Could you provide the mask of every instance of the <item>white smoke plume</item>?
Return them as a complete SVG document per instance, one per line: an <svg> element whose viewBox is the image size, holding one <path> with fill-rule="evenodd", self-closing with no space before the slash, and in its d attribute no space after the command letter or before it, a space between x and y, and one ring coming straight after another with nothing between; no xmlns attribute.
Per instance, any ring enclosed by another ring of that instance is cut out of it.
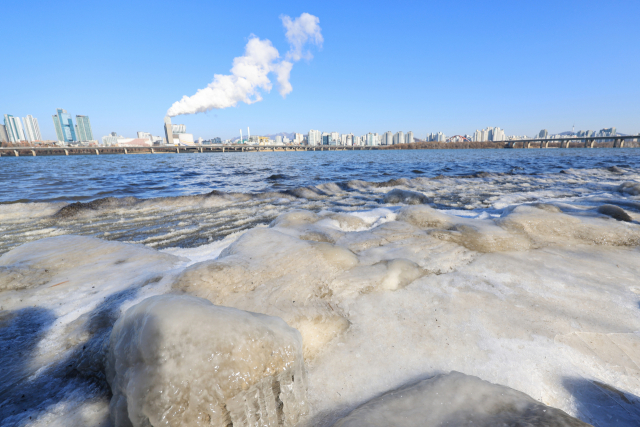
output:
<svg viewBox="0 0 640 427"><path fill-rule="evenodd" d="M239 102L251 104L262 100L261 91L271 92L272 84L268 74L274 73L279 87L279 93L284 97L293 90L289 80L293 64L303 58L308 59L312 58L311 52L304 50L308 42L321 47L323 40L318 18L305 12L297 18L292 19L288 16L281 16L290 48L286 55L286 59L280 60L280 55L278 51L269 40L262 40L255 36L251 36L246 46L244 55L234 59L230 75L215 74L213 80L206 88L200 89L191 97L185 96L179 101L175 102L167 112L167 116L173 116L198 113L235 106Z"/></svg>

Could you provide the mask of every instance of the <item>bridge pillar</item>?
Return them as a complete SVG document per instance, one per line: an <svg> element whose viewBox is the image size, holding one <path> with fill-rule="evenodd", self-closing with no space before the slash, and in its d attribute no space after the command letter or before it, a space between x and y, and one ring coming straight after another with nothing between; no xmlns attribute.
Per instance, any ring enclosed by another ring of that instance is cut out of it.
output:
<svg viewBox="0 0 640 427"><path fill-rule="evenodd" d="M99 155L99 153L98 149L95 149L96 156L97 155Z"/></svg>
<svg viewBox="0 0 640 427"><path fill-rule="evenodd" d="M222 147L222 151L224 154L225 150L225 147Z"/></svg>
<svg viewBox="0 0 640 427"><path fill-rule="evenodd" d="M127 150L128 149L124 148L124 154L128 154Z"/></svg>
<svg viewBox="0 0 640 427"><path fill-rule="evenodd" d="M151 148L151 153L154 154L155 154L154 148Z"/></svg>
<svg viewBox="0 0 640 427"><path fill-rule="evenodd" d="M202 147L200 147L200 153L203 153L204 152Z"/></svg>
<svg viewBox="0 0 640 427"><path fill-rule="evenodd" d="M19 154L17 150L13 150L14 152L15 157L18 157L19 155Z"/></svg>
<svg viewBox="0 0 640 427"><path fill-rule="evenodd" d="M35 150L31 150L32 156L36 157L34 156L36 156L36 151Z"/></svg>
<svg viewBox="0 0 640 427"><path fill-rule="evenodd" d="M620 139L619 149L620 148L624 148L624 143L626 142L622 139Z"/></svg>
<svg viewBox="0 0 640 427"><path fill-rule="evenodd" d="M69 154L68 150L66 149L64 149L65 155L68 156Z"/></svg>

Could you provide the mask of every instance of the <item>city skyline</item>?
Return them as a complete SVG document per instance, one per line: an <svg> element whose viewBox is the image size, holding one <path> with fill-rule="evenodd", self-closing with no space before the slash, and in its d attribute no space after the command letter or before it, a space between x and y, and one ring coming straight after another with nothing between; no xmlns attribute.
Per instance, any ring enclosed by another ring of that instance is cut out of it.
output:
<svg viewBox="0 0 640 427"><path fill-rule="evenodd" d="M229 139L248 124L264 135L284 130L331 129L344 133L364 134L372 130L411 129L421 137L432 132L467 134L497 124L512 135L532 135L544 127L553 132L569 131L575 123L576 129L599 129L615 126L623 133L638 134L640 108L634 101L640 94L635 74L640 56L634 17L640 15L640 3L603 4L592 1L577 7L571 2L540 2L535 5L482 4L465 2L455 5L411 3L395 5L378 2L370 10L336 2L318 4L293 2L237 5L183 4L175 17L165 14L162 7L126 4L128 14L120 15L118 1L113 5L93 5L84 8L60 8L40 4L30 32L21 35L21 44L8 44L6 55L17 59L28 71L4 67L2 110L17 117L39 117L42 139L56 139L53 123L43 119L58 105L91 117L95 140L114 131L133 138L139 130L158 135L164 133L159 119L175 101L200 89L217 74L228 74L232 61L241 55L251 35L270 41L283 57L289 48L280 15L297 17L306 12L318 17L323 39L322 47L314 47L312 60L301 59L289 75L292 91L282 98L275 84L271 92L263 92L261 101L179 118L196 137ZM56 54L55 43L42 35L54 31L62 38L72 38L79 30L85 35L77 42L86 59L71 66ZM136 26L142 19L158 28L175 25L176 19L189 24L186 31L163 33ZM28 4L13 1L4 8L8 16L28 16ZM62 9L80 26L72 29L59 25ZM3 30L10 34L21 34L19 20L8 20ZM180 65L166 66L166 49L176 52ZM95 25L109 25L113 32L94 31ZM104 67L104 57L117 58L116 63ZM222 18L211 26L207 16ZM606 45L606 56L597 48ZM623 32L605 30L623 27ZM506 30L514 37L502 37Z"/></svg>

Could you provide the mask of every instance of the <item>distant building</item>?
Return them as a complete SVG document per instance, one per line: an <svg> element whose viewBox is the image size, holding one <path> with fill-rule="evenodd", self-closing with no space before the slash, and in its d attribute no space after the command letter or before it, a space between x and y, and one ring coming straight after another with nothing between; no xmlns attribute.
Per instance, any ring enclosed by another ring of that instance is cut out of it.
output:
<svg viewBox="0 0 640 427"><path fill-rule="evenodd" d="M303 134L299 133L295 133L293 142L296 144L300 144L302 143L304 139Z"/></svg>
<svg viewBox="0 0 640 427"><path fill-rule="evenodd" d="M366 136L366 145L369 146L379 146L380 144L380 135L376 133L368 133Z"/></svg>
<svg viewBox="0 0 640 427"><path fill-rule="evenodd" d="M173 134L186 133L186 125L182 124L175 124L173 125L172 126L172 130Z"/></svg>
<svg viewBox="0 0 640 427"><path fill-rule="evenodd" d="M166 143L169 145L174 145L173 134L173 130L171 122L171 118L169 116L165 116L164 120L164 124Z"/></svg>
<svg viewBox="0 0 640 427"><path fill-rule="evenodd" d="M381 135L381 145L393 145L393 136L392 132L388 131Z"/></svg>
<svg viewBox="0 0 640 427"><path fill-rule="evenodd" d="M79 141L83 142L92 141L94 140L93 136L89 117L81 115L76 115L77 137Z"/></svg>
<svg viewBox="0 0 640 427"><path fill-rule="evenodd" d="M23 130L21 122L19 118L14 116L5 114L4 117L4 123L9 142L15 143L26 140Z"/></svg>
<svg viewBox="0 0 640 427"><path fill-rule="evenodd" d="M405 136L405 143L409 144L414 142L414 136L412 131L409 131Z"/></svg>
<svg viewBox="0 0 640 427"><path fill-rule="evenodd" d="M275 138L275 142L278 144L282 144L283 143L283 139L281 135L277 135Z"/></svg>
<svg viewBox="0 0 640 427"><path fill-rule="evenodd" d="M594 131L590 130L585 130L587 131L578 131L576 135L578 137L590 137L594 136Z"/></svg>
<svg viewBox="0 0 640 427"><path fill-rule="evenodd" d="M320 131L318 130L310 130L307 137L309 147L310 146L315 146L322 145L322 135Z"/></svg>
<svg viewBox="0 0 640 427"><path fill-rule="evenodd" d="M498 127L489 127L482 130L476 130L472 138L471 139L476 142L497 141L504 141L506 138L504 130Z"/></svg>
<svg viewBox="0 0 640 427"><path fill-rule="evenodd" d="M432 133L426 136L426 141L437 142L445 142L446 140L446 136L443 132L439 132L437 133Z"/></svg>
<svg viewBox="0 0 640 427"><path fill-rule="evenodd" d="M9 142L8 136L5 125L0 125L0 142L4 143Z"/></svg>
<svg viewBox="0 0 640 427"><path fill-rule="evenodd" d="M58 140L67 144L74 142L78 140L75 131L75 127L71 117L66 110L60 108L56 110L57 114L52 116Z"/></svg>
<svg viewBox="0 0 640 427"><path fill-rule="evenodd" d="M400 131L393 135L393 145L400 144L404 144L405 142L405 137L403 132L401 131Z"/></svg>
<svg viewBox="0 0 640 427"><path fill-rule="evenodd" d="M116 146L119 138L123 138L124 137L120 136L115 132L111 132L110 135L102 137L102 141L103 145L108 146Z"/></svg>
<svg viewBox="0 0 640 427"><path fill-rule="evenodd" d="M538 138L544 139L548 138L548 136L549 134L547 129L544 129L540 131L538 135Z"/></svg>
<svg viewBox="0 0 640 427"><path fill-rule="evenodd" d="M597 137L598 136L603 136L601 137L608 136L613 136L617 135L616 128L614 127L611 128L601 129L598 133Z"/></svg>
<svg viewBox="0 0 640 427"><path fill-rule="evenodd" d="M30 115L28 115L23 119L25 126L25 132L27 139L31 142L38 141L42 140L38 122L37 119Z"/></svg>

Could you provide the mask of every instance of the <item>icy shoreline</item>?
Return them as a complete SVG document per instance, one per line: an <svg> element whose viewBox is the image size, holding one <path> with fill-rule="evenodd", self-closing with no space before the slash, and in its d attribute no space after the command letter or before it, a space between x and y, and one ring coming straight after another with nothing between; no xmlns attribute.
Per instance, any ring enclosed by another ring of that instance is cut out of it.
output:
<svg viewBox="0 0 640 427"><path fill-rule="evenodd" d="M0 417L5 425L109 425L110 391L103 371L111 326L127 309L151 296L169 294L197 296L222 306L279 317L301 333L308 380L309 413L301 425L330 426L360 405L391 390L454 370L509 387L593 425L635 425L640 417L640 215L634 208L640 201L633 175L609 184L586 181L590 172L575 171L570 179L581 180L561 202L524 204L523 182L496 182L493 177L476 180L474 189L458 184L458 199L483 192L517 184L521 189L493 200L491 209L435 210L424 203L456 190L444 186L427 189L424 181L405 180L392 187L368 188L357 193L367 208L339 211L298 209L355 196L329 187L315 205L283 205L269 224L236 229L221 240L196 247L158 250L144 246L69 235L39 239L17 246L0 256L0 326L1 362ZM612 201L626 207L627 221L615 220L616 210L598 208ZM552 190L553 183L536 191L548 201L568 189ZM262 212L276 205L253 207Z"/></svg>

